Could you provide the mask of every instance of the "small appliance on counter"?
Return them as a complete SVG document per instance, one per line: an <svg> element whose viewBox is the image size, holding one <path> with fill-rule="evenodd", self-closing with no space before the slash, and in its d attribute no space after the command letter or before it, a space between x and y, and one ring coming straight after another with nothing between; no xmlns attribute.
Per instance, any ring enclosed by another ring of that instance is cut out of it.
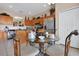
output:
<svg viewBox="0 0 79 59"><path fill-rule="evenodd" d="M5 31L6 33L7 31L7 39L14 39L15 35L15 30L10 30L6 25L4 29Z"/></svg>

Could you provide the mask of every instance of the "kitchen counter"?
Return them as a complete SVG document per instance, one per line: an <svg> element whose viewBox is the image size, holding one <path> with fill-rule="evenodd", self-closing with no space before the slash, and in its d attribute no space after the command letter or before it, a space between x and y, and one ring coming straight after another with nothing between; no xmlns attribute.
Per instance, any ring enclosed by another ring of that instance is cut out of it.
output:
<svg viewBox="0 0 79 59"><path fill-rule="evenodd" d="M33 28L30 26L18 26L8 25L1 25L0 23L0 30L5 31L5 27L7 26L9 29L10 30L25 30Z"/></svg>
<svg viewBox="0 0 79 59"><path fill-rule="evenodd" d="M17 26L7 25L7 26L11 32L12 31L15 30L16 34L16 39L21 39L20 40L21 44L26 43L27 45L28 39L29 26ZM4 40L5 38L7 41L7 32L5 32L5 25L0 25L0 40ZM19 37L20 38L18 38L18 37Z"/></svg>

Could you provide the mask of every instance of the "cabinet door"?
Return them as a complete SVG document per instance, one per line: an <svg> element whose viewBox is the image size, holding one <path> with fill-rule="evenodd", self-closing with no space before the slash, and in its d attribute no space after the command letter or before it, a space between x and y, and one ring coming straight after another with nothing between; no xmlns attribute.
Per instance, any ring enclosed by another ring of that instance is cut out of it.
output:
<svg viewBox="0 0 79 59"><path fill-rule="evenodd" d="M13 24L13 18L9 16L4 16L0 15L0 24L4 24L11 25Z"/></svg>

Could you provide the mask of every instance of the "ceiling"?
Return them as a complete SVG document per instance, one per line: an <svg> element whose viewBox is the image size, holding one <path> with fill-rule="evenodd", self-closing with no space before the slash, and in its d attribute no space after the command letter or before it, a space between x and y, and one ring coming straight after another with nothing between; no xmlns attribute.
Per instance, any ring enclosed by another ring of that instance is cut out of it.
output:
<svg viewBox="0 0 79 59"><path fill-rule="evenodd" d="M14 17L17 16L21 17L24 16L33 16L43 12L44 11L49 9L50 7L48 6L51 6L47 3L0 3L0 13L6 12L8 14Z"/></svg>

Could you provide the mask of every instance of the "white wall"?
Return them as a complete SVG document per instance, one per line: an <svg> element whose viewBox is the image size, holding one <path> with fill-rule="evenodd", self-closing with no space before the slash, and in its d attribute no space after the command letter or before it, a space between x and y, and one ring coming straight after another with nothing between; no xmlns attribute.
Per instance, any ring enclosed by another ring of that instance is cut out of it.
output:
<svg viewBox="0 0 79 59"><path fill-rule="evenodd" d="M55 12L56 24L56 34L59 38L59 13L66 10L77 7L79 6L79 3L56 3L55 6Z"/></svg>
<svg viewBox="0 0 79 59"><path fill-rule="evenodd" d="M60 41L58 41L62 44L65 44L65 40L68 34L74 30L78 30L79 33L79 6L78 8L74 8L64 11L59 14L59 35ZM79 35L77 36L72 36L71 41L71 46L77 48L79 48Z"/></svg>
<svg viewBox="0 0 79 59"><path fill-rule="evenodd" d="M56 24L56 34L60 41L59 34L59 24L60 26L59 21L59 13L63 11L68 10L72 8L78 7L79 5L79 3L56 3L55 6L55 12ZM61 44L59 42L56 43ZM63 20L64 20L64 19L63 18Z"/></svg>

